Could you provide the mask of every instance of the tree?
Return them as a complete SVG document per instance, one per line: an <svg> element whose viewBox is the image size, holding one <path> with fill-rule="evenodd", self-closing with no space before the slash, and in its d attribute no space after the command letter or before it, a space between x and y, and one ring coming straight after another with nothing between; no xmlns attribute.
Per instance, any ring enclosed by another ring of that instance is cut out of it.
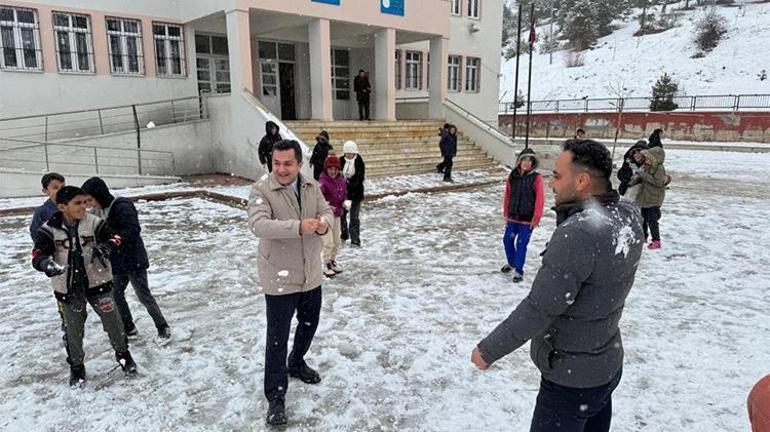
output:
<svg viewBox="0 0 770 432"><path fill-rule="evenodd" d="M695 23L695 30L694 41L699 49L704 52L708 52L714 49L724 37L727 32L727 25L726 18L713 9Z"/></svg>
<svg viewBox="0 0 770 432"><path fill-rule="evenodd" d="M513 12L508 4L503 5L502 39L502 43L501 47L504 49L508 47L513 43L515 43L516 32L517 26L517 15Z"/></svg>
<svg viewBox="0 0 770 432"><path fill-rule="evenodd" d="M678 91L678 85L666 72L660 77L652 88L652 98L650 106L650 111L671 111L677 109L678 105L673 100Z"/></svg>

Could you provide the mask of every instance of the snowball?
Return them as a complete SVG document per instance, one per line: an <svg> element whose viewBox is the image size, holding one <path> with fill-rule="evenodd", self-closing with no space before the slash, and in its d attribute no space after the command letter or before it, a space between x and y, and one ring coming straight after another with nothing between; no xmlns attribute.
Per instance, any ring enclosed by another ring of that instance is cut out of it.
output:
<svg viewBox="0 0 770 432"><path fill-rule="evenodd" d="M278 276L281 277L287 277L289 274L290 273L286 270L282 270L278 272Z"/></svg>

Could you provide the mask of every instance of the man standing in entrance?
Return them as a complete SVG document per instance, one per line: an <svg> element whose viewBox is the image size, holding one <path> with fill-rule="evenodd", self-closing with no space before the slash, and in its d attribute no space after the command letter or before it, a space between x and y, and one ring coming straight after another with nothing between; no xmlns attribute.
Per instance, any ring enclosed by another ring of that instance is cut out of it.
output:
<svg viewBox="0 0 770 432"><path fill-rule="evenodd" d="M359 109L359 116L360 120L370 120L370 100L371 86L368 78L368 74L364 69L360 69L358 75L354 80L354 91L355 91Z"/></svg>
<svg viewBox="0 0 770 432"><path fill-rule="evenodd" d="M266 420L269 425L283 425L287 423L284 400L288 385L288 376L295 377L308 384L315 384L321 381L321 376L305 362L304 357L309 349L318 325L322 301L321 282L323 277L321 257L322 243L321 236L327 233L334 217L316 182L301 175L302 151L298 141L282 140L274 145L272 153L272 173L252 187L248 208L248 226L259 240L258 272L261 286L265 289L267 327L264 390L269 406ZM292 351L287 355L287 348L292 319L296 310L298 322Z"/></svg>
<svg viewBox="0 0 770 432"><path fill-rule="evenodd" d="M531 340L531 358L542 374L541 383L530 432L606 432L610 430L612 410L611 396L621 379L623 356L622 340L618 325L642 253L642 236L641 215L635 204L619 199L619 194L611 188L612 159L606 147L596 142L571 140L566 143L563 151L555 161L551 185L555 194L557 226L544 253L541 267L536 276L529 294L507 318L479 343L472 353L472 361L480 370L486 370L493 363Z"/></svg>

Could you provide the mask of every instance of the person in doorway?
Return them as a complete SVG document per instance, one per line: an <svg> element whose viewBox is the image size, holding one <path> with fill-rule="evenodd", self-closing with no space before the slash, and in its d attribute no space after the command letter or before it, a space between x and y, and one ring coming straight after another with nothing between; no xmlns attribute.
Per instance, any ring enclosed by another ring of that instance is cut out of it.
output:
<svg viewBox="0 0 770 432"><path fill-rule="evenodd" d="M663 129L657 128L659 129L655 129L648 139L649 147L650 148L660 147L661 148L663 147L661 139L663 133Z"/></svg>
<svg viewBox="0 0 770 432"><path fill-rule="evenodd" d="M310 160L310 163L313 169L313 177L317 182L324 170L324 164L330 152L333 148L329 141L329 133L323 129L316 138L316 145L314 146Z"/></svg>
<svg viewBox="0 0 770 432"><path fill-rule="evenodd" d="M438 172L443 172L444 176L443 181L448 182L454 182L452 177L453 159L456 155L457 151L457 130L456 126L450 124L445 135L442 138L439 145L443 161L437 166Z"/></svg>
<svg viewBox="0 0 770 432"><path fill-rule="evenodd" d="M503 213L506 224L503 242L507 260L507 264L502 267L501 271L506 274L515 269L512 280L516 283L521 282L523 279L527 248L533 230L539 226L544 207L545 197L542 177L537 172L538 160L534 151L530 148L526 148L518 155L516 165L508 177L503 206Z"/></svg>
<svg viewBox="0 0 770 432"><path fill-rule="evenodd" d="M327 158L324 164L325 172L321 174L319 182L321 191L333 213L334 219L328 234L322 237L323 241L324 276L331 278L343 271L341 267L336 260L341 244L341 217L346 207L350 207L350 202L346 201L347 197L347 192L346 188L347 184L345 177L340 174L341 161L336 157L332 155Z"/></svg>
<svg viewBox="0 0 770 432"><path fill-rule="evenodd" d="M44 175L41 179L42 191L48 198L41 206L36 208L33 214L29 229L33 242L36 238L39 229L52 215L59 210L55 201L57 192L65 185L65 179L60 173L51 172Z"/></svg>
<svg viewBox="0 0 770 432"><path fill-rule="evenodd" d="M756 383L752 389L747 400L748 414L752 429L752 432L770 432L770 375L767 375Z"/></svg>
<svg viewBox="0 0 770 432"><path fill-rule="evenodd" d="M365 163L362 157L359 153L357 145L354 141L346 141L343 146L343 156L340 157L341 171L347 182L347 198L350 203L350 208L345 210L341 218L341 235L343 242L350 238L352 247L361 247L360 232L360 211L362 202L364 197ZM348 214L350 218L348 224Z"/></svg>
<svg viewBox="0 0 770 432"><path fill-rule="evenodd" d="M282 140L275 144L272 156L274 171L267 177L254 184L250 193L248 207L248 227L259 240L258 269L260 283L265 293L267 326L264 383L264 393L268 401L267 423L271 425L285 425L287 421L285 410L285 397L288 386L288 375L310 384L321 382L321 376L306 363L305 356L312 342L318 325L322 301L321 283L323 278L321 257L322 241L320 236L326 234L334 221L334 217L316 182L300 174L303 156L300 144L292 140ZM296 311L298 321L293 348L287 359L287 348L292 319Z"/></svg>
<svg viewBox="0 0 770 432"><path fill-rule="evenodd" d="M609 150L599 142L569 140L555 161L551 183L555 196L557 225L543 255L542 263L528 295L507 318L479 343L472 353L471 360L480 370L487 370L494 363L531 340L531 357L542 375L530 432L606 432L610 430L612 411L612 395L622 376L623 350L619 324L627 296L632 288L642 249L641 214L634 204L621 199L611 186L612 162Z"/></svg>
<svg viewBox="0 0 770 432"><path fill-rule="evenodd" d="M268 169L268 173L272 172L272 160L271 156L273 149L273 145L277 142L283 140L279 132L280 130L279 126L274 121L269 121L265 123L266 135L261 140L258 149L260 163Z"/></svg>
<svg viewBox="0 0 770 432"><path fill-rule="evenodd" d="M586 139L586 133L582 128L578 128L576 131L574 138L574 140L578 141L582 141Z"/></svg>
<svg viewBox="0 0 770 432"><path fill-rule="evenodd" d="M137 372L136 365L130 354L126 336L112 297L112 275L108 256L120 247L122 240L119 235L115 235L104 220L86 212L86 195L79 187L65 186L56 193L57 211L38 230L32 255L32 264L35 269L46 274L51 279L60 314L65 321L67 362L70 366L70 387L82 388L86 381L83 346L84 326L87 316L86 302L90 305L99 316L104 330L108 335L118 362L127 376L134 376Z"/></svg>
<svg viewBox="0 0 770 432"><path fill-rule="evenodd" d="M360 69L358 74L354 80L354 90L358 104L359 112L359 118L361 121L366 120L370 120L370 103L371 85L369 81L368 74L364 69Z"/></svg>
<svg viewBox="0 0 770 432"><path fill-rule="evenodd" d="M648 228L651 235L651 241L647 248L653 250L662 248L660 236L659 223L661 216L661 208L665 199L665 188L669 178L664 167L665 153L662 147L653 147L649 149L641 151L639 157L644 158L644 164L636 179L640 184L636 202L641 209L644 220L643 226L645 243L648 239Z"/></svg>
<svg viewBox="0 0 770 432"><path fill-rule="evenodd" d="M138 212L132 201L124 197L115 198L104 181L98 177L91 177L82 186L82 190L93 199L94 213L106 220L109 225L123 240L122 247L115 253L110 256L112 268L114 289L114 299L123 322L123 326L127 335L135 337L138 333L130 309L125 297L125 291L130 281L139 301L143 304L153 321L158 335L162 339L170 339L170 328L149 288L147 270L149 266L148 256L141 234L141 228L138 218Z"/></svg>

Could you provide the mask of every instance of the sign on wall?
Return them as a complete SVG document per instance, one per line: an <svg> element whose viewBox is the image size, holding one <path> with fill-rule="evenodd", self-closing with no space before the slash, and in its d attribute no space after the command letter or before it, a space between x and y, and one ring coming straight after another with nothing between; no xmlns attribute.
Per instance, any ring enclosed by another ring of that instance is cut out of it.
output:
<svg viewBox="0 0 770 432"><path fill-rule="evenodd" d="M404 0L381 0L381 13L391 14L393 15L404 16Z"/></svg>
<svg viewBox="0 0 770 432"><path fill-rule="evenodd" d="M312 0L310 1L321 3L333 5L338 5L339 7L341 0Z"/></svg>

